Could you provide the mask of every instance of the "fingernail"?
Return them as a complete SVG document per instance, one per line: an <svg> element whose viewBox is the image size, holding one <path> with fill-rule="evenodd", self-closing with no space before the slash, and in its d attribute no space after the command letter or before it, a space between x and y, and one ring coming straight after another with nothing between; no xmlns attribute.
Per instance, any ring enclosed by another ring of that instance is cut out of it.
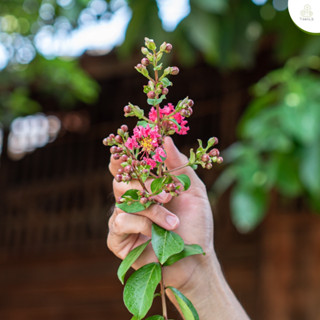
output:
<svg viewBox="0 0 320 320"><path fill-rule="evenodd" d="M176 216L172 215L167 215L166 217L166 221L171 227L175 227L179 222L179 220Z"/></svg>

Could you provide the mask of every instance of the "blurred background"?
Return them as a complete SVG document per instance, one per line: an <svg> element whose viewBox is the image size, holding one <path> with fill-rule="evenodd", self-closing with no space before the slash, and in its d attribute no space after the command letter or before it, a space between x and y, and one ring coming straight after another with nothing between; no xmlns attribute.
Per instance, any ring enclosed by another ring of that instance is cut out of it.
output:
<svg viewBox="0 0 320 320"><path fill-rule="evenodd" d="M106 249L107 222L113 201L111 185L112 179L108 171L109 150L101 144L102 139L126 121L133 128L133 120L123 119L123 108L129 101L142 107L147 107L142 88L145 81L133 68L141 59L140 49L146 36L155 40L159 44L165 41L173 44L173 52L167 62L180 67L180 74L172 79L174 83L168 96L168 102L176 103L187 95L195 101L194 114L189 120L191 130L187 137L175 137L175 142L185 153L196 144L196 139L218 136L225 161L223 166L217 166L210 173L199 170L200 177L205 181L212 203L215 221L215 246L226 278L252 319L272 320L320 320L320 221L319 217L320 207L320 36L309 35L296 28L288 15L287 0L127 0L0 0L0 316L2 320L127 319L131 318L122 302L122 286L116 278L116 271L120 261Z"/></svg>

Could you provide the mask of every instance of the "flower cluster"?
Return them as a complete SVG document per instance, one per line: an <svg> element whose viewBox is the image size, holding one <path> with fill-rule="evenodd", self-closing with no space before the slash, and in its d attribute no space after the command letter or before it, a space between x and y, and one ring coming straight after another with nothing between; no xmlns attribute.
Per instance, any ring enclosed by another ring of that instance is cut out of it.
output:
<svg viewBox="0 0 320 320"><path fill-rule="evenodd" d="M182 166L169 170L166 166L167 155L163 145L164 137L175 134L186 135L190 129L186 119L192 115L194 102L187 97L175 104L168 103L161 107L162 102L166 97L172 84L167 76L179 74L178 66L164 68L160 62L163 54L172 52L172 45L165 42L161 45L158 51L153 40L145 38L145 46L141 50L145 57L136 65L135 69L148 79L148 83L142 88L147 97L147 103L150 107L145 116L145 110L129 102L124 108L124 117L137 117L138 121L131 135L126 124L119 127L116 134L112 133L102 141L107 146L111 146L110 150L113 159L119 161L120 166L115 177L115 181L128 183L133 180L137 181L141 186L136 189L129 189L117 199L116 207L128 213L136 213L146 209L157 202L157 195L163 192L175 197L188 190L191 184L190 178L185 174L176 175L175 171L189 166L196 169L199 165L207 169L211 169L214 163L222 163L223 160L217 148L212 148L218 143L218 139L214 137L209 139L206 146L198 139L199 146L195 150L191 149L188 161ZM152 230L152 239L156 238L157 246L153 247L153 239L151 243L159 263L146 265L134 272L127 282L128 286L124 298L129 311L133 314L135 319L143 319L151 306L146 304L137 310L134 305L143 298L134 290L135 286L143 285L144 277L150 276L145 269L157 267L161 275L161 267L171 265L167 260L171 258L176 261L190 255L203 253L202 247L196 245L186 246L180 236L171 231L164 230L153 223ZM129 267L120 267L118 271L119 278L122 283L124 276L132 262L130 255L122 262ZM187 314L196 314L196 311L189 300ZM134 249L142 253L148 244L147 242ZM162 277L160 283L162 297L165 293L163 278ZM167 320L166 310L161 319ZM159 282L159 278L155 282L154 292ZM172 288L173 292L178 292L176 288ZM134 285L130 284L131 278ZM136 284L136 278L140 281ZM178 293L181 298L182 293Z"/></svg>

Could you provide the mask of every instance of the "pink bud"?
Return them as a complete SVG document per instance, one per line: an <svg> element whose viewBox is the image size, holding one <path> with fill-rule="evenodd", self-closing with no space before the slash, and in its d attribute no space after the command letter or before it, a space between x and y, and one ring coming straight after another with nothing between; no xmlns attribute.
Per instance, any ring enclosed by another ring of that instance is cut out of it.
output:
<svg viewBox="0 0 320 320"><path fill-rule="evenodd" d="M113 154L115 154L117 151L117 147L116 146L112 146L110 149L110 153Z"/></svg>
<svg viewBox="0 0 320 320"><path fill-rule="evenodd" d="M168 43L167 43L165 48L165 52L168 53L170 53L173 47L172 44Z"/></svg>
<svg viewBox="0 0 320 320"><path fill-rule="evenodd" d="M108 138L104 138L103 140L103 144L106 146L108 146L109 139Z"/></svg>
<svg viewBox="0 0 320 320"><path fill-rule="evenodd" d="M211 159L210 158L208 154L203 154L201 158L201 159L203 162L207 162Z"/></svg>
<svg viewBox="0 0 320 320"><path fill-rule="evenodd" d="M124 172L129 173L131 173L133 170L132 166L129 165L124 168Z"/></svg>
<svg viewBox="0 0 320 320"><path fill-rule="evenodd" d="M117 182L121 182L123 177L122 176L121 174L117 174L115 177L115 179Z"/></svg>
<svg viewBox="0 0 320 320"><path fill-rule="evenodd" d="M116 153L114 154L113 155L113 159L118 160L120 157L121 156L117 153Z"/></svg>
<svg viewBox="0 0 320 320"><path fill-rule="evenodd" d="M188 102L189 107L193 107L194 103L194 101L190 99Z"/></svg>
<svg viewBox="0 0 320 320"><path fill-rule="evenodd" d="M124 113L131 113L132 111L132 110L131 106L128 105L124 107Z"/></svg>
<svg viewBox="0 0 320 320"><path fill-rule="evenodd" d="M147 94L148 98L150 99L154 99L156 95L154 91L149 91Z"/></svg>
<svg viewBox="0 0 320 320"><path fill-rule="evenodd" d="M211 150L210 149L209 156L211 157L215 157L220 155L220 153L218 149L214 148Z"/></svg>
<svg viewBox="0 0 320 320"><path fill-rule="evenodd" d="M148 198L144 197L143 196L140 200L141 205L142 204L146 204L148 202Z"/></svg>
<svg viewBox="0 0 320 320"><path fill-rule="evenodd" d="M169 91L169 89L167 88L163 88L162 90L162 94L165 95L167 95Z"/></svg>
<svg viewBox="0 0 320 320"><path fill-rule="evenodd" d="M217 163L220 164L223 162L223 158L222 157L218 157L217 159Z"/></svg>
<svg viewBox="0 0 320 320"><path fill-rule="evenodd" d="M124 132L127 132L128 130L128 126L126 125L122 125L121 128Z"/></svg>
<svg viewBox="0 0 320 320"><path fill-rule="evenodd" d="M122 155L121 157L121 161L124 162L126 162L128 160L128 156L126 155Z"/></svg>
<svg viewBox="0 0 320 320"><path fill-rule="evenodd" d="M122 137L119 135L118 134L115 138L115 141L118 143L122 143L123 141Z"/></svg>
<svg viewBox="0 0 320 320"><path fill-rule="evenodd" d="M148 66L150 62L148 58L144 58L141 60L141 64L144 66Z"/></svg>
<svg viewBox="0 0 320 320"><path fill-rule="evenodd" d="M211 164L213 163L207 163L205 167L207 169L211 169L213 165Z"/></svg>
<svg viewBox="0 0 320 320"><path fill-rule="evenodd" d="M171 67L171 72L169 72L173 75L177 75L179 72L179 68L175 66L173 67Z"/></svg>

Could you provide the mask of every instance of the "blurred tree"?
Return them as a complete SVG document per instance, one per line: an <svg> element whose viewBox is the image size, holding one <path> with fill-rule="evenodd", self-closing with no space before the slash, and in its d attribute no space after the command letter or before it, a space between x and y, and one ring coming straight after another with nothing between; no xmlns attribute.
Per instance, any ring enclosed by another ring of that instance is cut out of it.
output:
<svg viewBox="0 0 320 320"><path fill-rule="evenodd" d="M38 93L44 93L53 99L60 108L74 106L78 100L89 104L97 97L98 89L96 82L83 72L78 65L77 57L81 52L68 59L54 56L59 54L44 43L40 48L38 39L45 33L52 36L69 35L80 28L98 21L109 21L122 7L132 11L123 44L114 50L123 58L140 49L143 37L147 36L159 42L166 41L173 43L179 63L192 66L200 57L207 63L223 70L255 67L256 57L262 47L267 47L273 58L282 68L263 79L255 88L254 100L246 112L239 128L240 143L232 147L228 152L232 166L222 175L226 186L229 181L237 181L232 196L232 209L235 222L242 231L250 230L261 221L266 210L269 191L274 188L286 196L306 196L314 206L320 210L319 197L320 166L317 123L319 116L318 94L319 74L313 66L320 51L320 38L304 33L296 27L289 17L286 0L253 0L249 1L231 0L189 0L190 12L177 26L174 31L167 31L159 17L159 7L170 1L157 0L0 0L0 55L3 69L0 74L0 121L6 125L16 116L28 114L41 110L41 106L35 98Z"/></svg>

